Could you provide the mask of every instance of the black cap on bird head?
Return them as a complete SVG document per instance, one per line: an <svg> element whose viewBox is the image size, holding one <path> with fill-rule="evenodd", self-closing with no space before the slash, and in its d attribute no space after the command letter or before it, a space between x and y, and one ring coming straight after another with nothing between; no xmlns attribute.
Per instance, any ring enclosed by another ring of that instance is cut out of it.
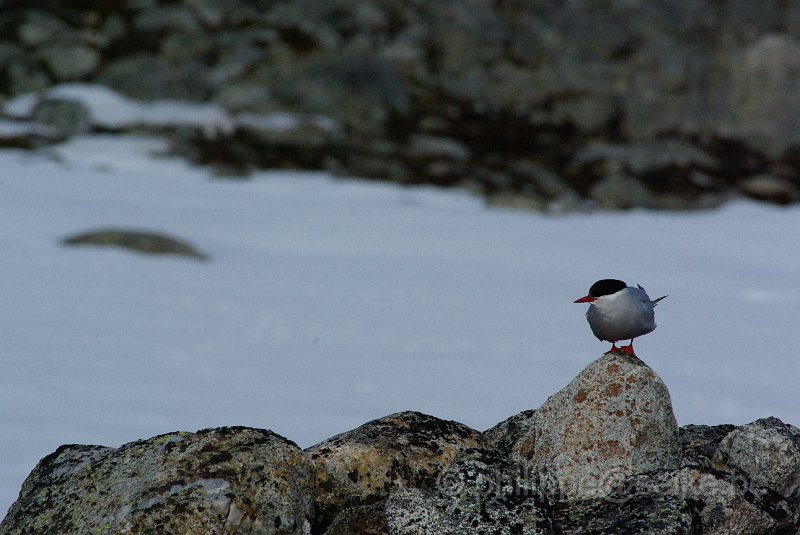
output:
<svg viewBox="0 0 800 535"><path fill-rule="evenodd" d="M595 298L613 294L627 287L626 283L622 281L614 279L603 279L594 283L590 288L588 295Z"/></svg>

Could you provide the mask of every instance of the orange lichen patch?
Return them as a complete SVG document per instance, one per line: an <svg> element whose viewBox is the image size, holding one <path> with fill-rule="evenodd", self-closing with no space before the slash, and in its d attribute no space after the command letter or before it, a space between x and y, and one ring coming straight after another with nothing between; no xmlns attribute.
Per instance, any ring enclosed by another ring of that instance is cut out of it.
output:
<svg viewBox="0 0 800 535"><path fill-rule="evenodd" d="M514 448L517 453L526 459L531 459L533 455L535 443L535 438L532 433L530 433L518 441ZM541 449L545 452L545 454L549 453L549 448L545 447Z"/></svg>
<svg viewBox="0 0 800 535"><path fill-rule="evenodd" d="M579 389L578 391L573 398L574 403L581 403L585 401L588 397L588 396L587 392L583 389Z"/></svg>
<svg viewBox="0 0 800 535"><path fill-rule="evenodd" d="M624 448L620 445L619 441L615 440L610 440L606 441L599 441L596 448L603 456L607 458L616 457L622 457L626 453Z"/></svg>
<svg viewBox="0 0 800 535"><path fill-rule="evenodd" d="M607 370L610 374L615 374L620 370L620 366L617 364L613 364L613 363L608 365Z"/></svg>
<svg viewBox="0 0 800 535"><path fill-rule="evenodd" d="M615 397L620 395L622 392L622 388L619 384L615 383L610 385L604 390L607 395Z"/></svg>

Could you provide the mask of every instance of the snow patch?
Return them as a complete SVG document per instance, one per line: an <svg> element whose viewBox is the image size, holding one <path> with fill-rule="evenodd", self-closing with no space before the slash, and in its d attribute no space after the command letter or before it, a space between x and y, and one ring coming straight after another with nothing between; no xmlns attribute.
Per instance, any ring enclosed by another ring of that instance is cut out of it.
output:
<svg viewBox="0 0 800 535"><path fill-rule="evenodd" d="M0 514L15 500L23 480L39 459L64 443L117 445L174 431L236 424L271 429L304 447L396 411L417 410L483 430L522 410L538 407L608 347L593 337L581 307L571 302L599 278L612 277L646 286L652 295L671 295L656 309L657 330L635 341L638 353L668 384L680 424L744 423L770 414L800 424L796 393L799 376L794 350L800 343L794 303L800 292L800 256L786 253L800 250L800 209L741 202L704 213L628 212L552 216L491 208L464 192L338 179L324 173L257 172L248 180L218 180L209 171L163 155L164 140L109 135L81 137L40 151L0 150L0 215L2 372L0 376L0 487ZM71 249L59 245L63 236L98 227L147 228L180 236L210 253L207 264L137 256L110 249Z"/></svg>
<svg viewBox="0 0 800 535"><path fill-rule="evenodd" d="M105 86L82 83L66 83L54 86L40 93L21 95L5 103L3 110L6 115L21 119L30 118L37 104L44 99L59 99L80 102L88 109L92 126L113 130L123 130L139 126L160 127L190 126L200 128L212 136L215 132L230 133L234 127L234 122L231 116L218 105L172 100L160 100L145 102L133 100Z"/></svg>

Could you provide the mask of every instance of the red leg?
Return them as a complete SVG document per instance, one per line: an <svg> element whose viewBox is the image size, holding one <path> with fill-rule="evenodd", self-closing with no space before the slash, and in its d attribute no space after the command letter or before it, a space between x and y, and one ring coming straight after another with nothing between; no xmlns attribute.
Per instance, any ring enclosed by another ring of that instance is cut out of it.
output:
<svg viewBox="0 0 800 535"><path fill-rule="evenodd" d="M613 343L612 341L612 346L610 350L606 353L617 353L621 351L621 349L616 346L614 341Z"/></svg>
<svg viewBox="0 0 800 535"><path fill-rule="evenodd" d="M633 339L631 339L629 345L621 348L621 351L627 354L631 355L635 355L634 349L633 346Z"/></svg>

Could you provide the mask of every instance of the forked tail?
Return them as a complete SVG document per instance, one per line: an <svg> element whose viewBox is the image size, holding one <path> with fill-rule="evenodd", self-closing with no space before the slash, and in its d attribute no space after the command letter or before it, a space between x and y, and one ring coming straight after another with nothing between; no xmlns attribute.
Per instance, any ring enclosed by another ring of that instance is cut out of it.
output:
<svg viewBox="0 0 800 535"><path fill-rule="evenodd" d="M654 308L658 303L658 302L662 300L667 297L669 297L666 295L664 296L663 296L651 301L651 304Z"/></svg>

